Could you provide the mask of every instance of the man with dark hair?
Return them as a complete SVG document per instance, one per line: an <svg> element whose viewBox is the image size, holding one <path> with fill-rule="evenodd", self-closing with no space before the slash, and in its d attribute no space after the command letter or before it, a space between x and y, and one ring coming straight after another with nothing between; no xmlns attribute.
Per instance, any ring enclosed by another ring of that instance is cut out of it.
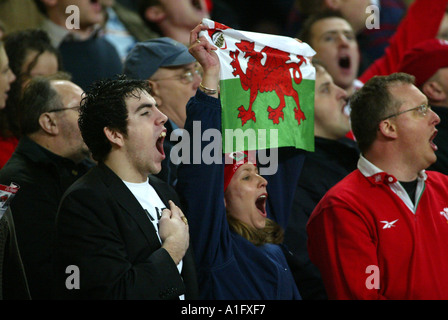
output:
<svg viewBox="0 0 448 320"><path fill-rule="evenodd" d="M56 225L57 231L55 261L56 279L55 286L57 298L89 299L196 299L198 294L195 270L189 247L189 232L188 223L180 208L174 203L180 203L177 195L169 185L151 175L159 172L164 158L163 143L166 133L165 124L167 117L160 112L154 99L151 95L147 80L129 80L121 76L118 80L106 80L95 83L82 100L79 126L84 139L98 165L68 189L61 202ZM74 265L79 271L79 288L74 280L73 287L67 285L66 268Z"/></svg>
<svg viewBox="0 0 448 320"><path fill-rule="evenodd" d="M178 128L183 129L186 119L186 105L190 98L194 96L202 78L199 71L196 60L188 51L186 46L179 42L167 37L159 38L137 43L133 49L131 50L124 63L124 74L131 78L141 80L148 80L151 86L152 94L160 110L168 117L168 121L164 124L167 129L167 138L164 142L164 150L166 157L162 163L162 169L157 176L171 185L175 186L177 182L177 171L178 165L171 159L170 154L172 149L181 136L180 130L173 131Z"/></svg>
<svg viewBox="0 0 448 320"><path fill-rule="evenodd" d="M305 23L299 36L301 40L311 45L316 52L315 58L321 62L333 78L335 83L347 92L349 96L353 94L356 89L362 84L355 80L358 74L360 59L359 49L354 30L348 21L338 11L326 10L310 17Z"/></svg>
<svg viewBox="0 0 448 320"><path fill-rule="evenodd" d="M23 135L12 157L0 172L0 184L8 186L12 183L17 184L20 188L10 205L14 216L17 239L29 285L30 292L33 299L49 299L51 296L49 283L53 276L51 265L55 219L60 199L67 187L88 170L92 164L84 161L88 155L88 150L82 139L77 123L79 106L81 99L82 91L80 87L62 77L53 79L38 77L32 79L26 88L21 101L22 115L19 122Z"/></svg>
<svg viewBox="0 0 448 320"><path fill-rule="evenodd" d="M389 76L375 77L368 81L362 89L355 93L351 101L352 110L351 115L352 128L361 152L358 168L327 192L313 212L307 225L309 257L319 269L330 299L448 299L448 275L445 271L448 267L448 255L445 248L448 238L448 177L438 172L424 170L436 161L434 139L440 119L431 109L425 96L414 84L414 77L403 73L396 73Z"/></svg>

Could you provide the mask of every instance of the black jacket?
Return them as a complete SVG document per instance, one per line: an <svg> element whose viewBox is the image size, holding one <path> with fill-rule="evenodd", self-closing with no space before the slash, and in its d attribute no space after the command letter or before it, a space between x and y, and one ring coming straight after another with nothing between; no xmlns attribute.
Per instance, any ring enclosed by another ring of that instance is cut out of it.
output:
<svg viewBox="0 0 448 320"><path fill-rule="evenodd" d="M55 259L55 297L62 299L68 298L79 299L178 299L179 295L184 294L186 299L196 299L198 295L197 282L192 256L189 249L183 259L182 277L167 251L162 248L154 227L137 200L118 176L104 164L99 164L69 188L63 198L58 212ZM171 187L156 177L150 176L150 183L168 208L168 200L179 203L177 195ZM75 266L79 271L80 289L67 289L66 280L76 273L66 273L67 266Z"/></svg>
<svg viewBox="0 0 448 320"><path fill-rule="evenodd" d="M14 223L10 208L8 208L0 220L0 300L30 300L30 294L17 242L15 231Z"/></svg>
<svg viewBox="0 0 448 320"><path fill-rule="evenodd" d="M13 214L18 244L26 274L32 299L51 299L51 293L49 283L53 276L51 270L51 259L55 220L60 199L67 188L90 168L92 164L82 163L77 165L72 161L52 153L24 136L20 141L10 160L0 171L0 184L9 186L12 181L21 186L11 203L11 210Z"/></svg>
<svg viewBox="0 0 448 320"><path fill-rule="evenodd" d="M285 232L285 243L293 255L289 261L299 290L304 300L319 299L326 299L327 297L318 269L312 264L309 258L307 248L307 242L306 225L311 214L317 204L329 189L345 177L349 173L357 168L357 162L359 158L359 153L355 142L345 138L338 141L315 137L315 152L307 153L302 171L295 194L293 205L287 228Z"/></svg>

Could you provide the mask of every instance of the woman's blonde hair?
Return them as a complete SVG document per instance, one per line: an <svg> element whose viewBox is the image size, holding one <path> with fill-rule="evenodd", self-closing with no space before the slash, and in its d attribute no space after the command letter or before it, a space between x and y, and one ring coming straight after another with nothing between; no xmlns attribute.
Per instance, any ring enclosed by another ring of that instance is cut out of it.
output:
<svg viewBox="0 0 448 320"><path fill-rule="evenodd" d="M277 244L282 244L284 236L284 231L281 226L274 221L270 219L266 219L266 226L262 229L257 229L246 224L241 221L234 218L227 214L227 220L231 229L235 232L243 237L255 245L260 246L268 243Z"/></svg>

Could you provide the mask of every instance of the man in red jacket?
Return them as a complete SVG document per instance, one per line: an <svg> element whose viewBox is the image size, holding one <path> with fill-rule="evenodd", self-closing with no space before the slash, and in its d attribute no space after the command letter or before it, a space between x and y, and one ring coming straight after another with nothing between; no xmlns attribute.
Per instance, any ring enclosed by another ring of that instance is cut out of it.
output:
<svg viewBox="0 0 448 320"><path fill-rule="evenodd" d="M434 138L441 118L429 108L427 98L414 84L414 77L403 73L396 73L391 75L372 78L353 96L351 118L353 131L362 154L358 163L358 168L330 190L319 203L311 215L307 228L309 240L308 245L310 259L320 269L329 299L448 299L448 255L446 248L448 237L448 177L437 172L424 170L436 161Z"/></svg>

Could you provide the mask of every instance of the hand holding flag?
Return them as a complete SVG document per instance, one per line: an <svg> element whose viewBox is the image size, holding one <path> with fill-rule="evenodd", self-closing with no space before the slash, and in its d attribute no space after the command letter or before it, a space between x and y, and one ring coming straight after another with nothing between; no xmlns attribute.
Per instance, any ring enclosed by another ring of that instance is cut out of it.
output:
<svg viewBox="0 0 448 320"><path fill-rule="evenodd" d="M204 37L200 38L199 33L203 30L209 29L206 25L200 24L191 31L190 36L190 44L189 51L196 59L201 65L203 69L203 75L202 84L204 87L217 89L219 85L219 78L220 66L219 59L215 51L219 49L211 43L207 41ZM218 97L217 93L214 97Z"/></svg>

